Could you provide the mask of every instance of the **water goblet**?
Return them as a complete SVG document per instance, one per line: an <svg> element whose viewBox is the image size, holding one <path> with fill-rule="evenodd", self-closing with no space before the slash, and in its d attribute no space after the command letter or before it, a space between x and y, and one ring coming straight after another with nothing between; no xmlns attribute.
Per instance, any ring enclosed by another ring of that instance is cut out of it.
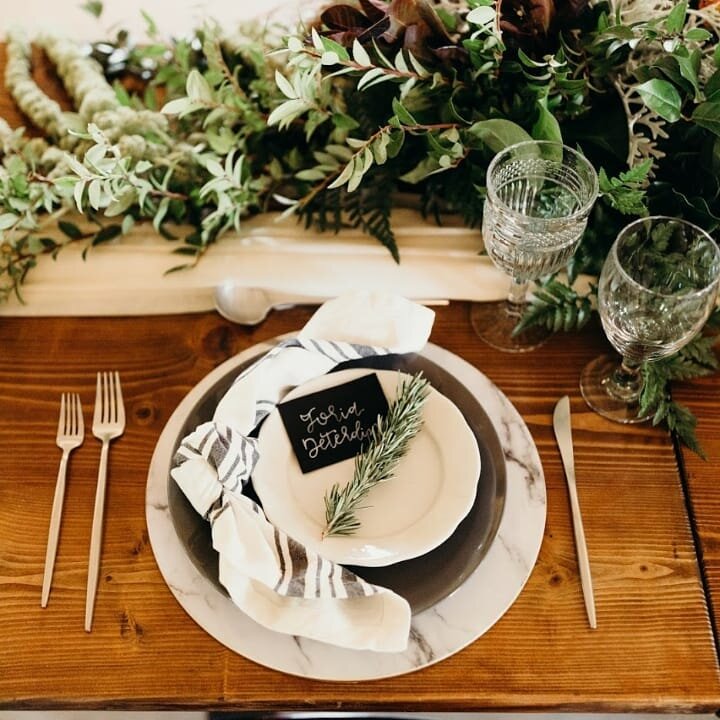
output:
<svg viewBox="0 0 720 720"><path fill-rule="evenodd" d="M603 265L598 284L598 308L604 332L621 357L606 355L591 361L582 372L580 386L583 397L589 406L602 416L621 423L637 423L648 419L653 413L652 409L639 415L642 378L640 367L643 362L658 360L681 349L700 331L715 304L720 280L720 250L708 233L693 224L677 218L655 216L631 222L619 233Z"/></svg>
<svg viewBox="0 0 720 720"><path fill-rule="evenodd" d="M573 254L586 228L588 216L598 193L598 177L591 163L580 153L559 143L548 141L527 141L507 147L495 156L488 167L486 183L487 191L483 212L482 234L486 250L495 265L511 277L510 289L506 301L477 303L471 307L471 323L478 336L488 344L503 351L520 352L530 350L542 343L551 333L546 327L533 326L518 332L516 328L525 310L527 290L531 281L562 268Z"/></svg>

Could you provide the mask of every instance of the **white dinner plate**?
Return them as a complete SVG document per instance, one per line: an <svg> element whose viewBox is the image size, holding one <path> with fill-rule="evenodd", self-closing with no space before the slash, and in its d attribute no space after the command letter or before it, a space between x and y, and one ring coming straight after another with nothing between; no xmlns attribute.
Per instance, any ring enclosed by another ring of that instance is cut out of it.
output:
<svg viewBox="0 0 720 720"><path fill-rule="evenodd" d="M371 567L383 566L419 556L438 546L448 538L473 506L480 472L480 452L474 435L458 408L447 398L431 387L423 407L423 426L398 464L392 479L373 487L356 513L361 527L352 535L321 538L325 524L325 493L337 482L342 488L352 479L355 459L351 458L305 474L301 470L279 413L276 409L264 423L259 433L260 459L253 474L253 484L268 519L275 525L313 551L337 563ZM389 404L395 399L401 380L411 376L394 371L357 368L324 375L296 388L285 396L286 401L338 385L375 372Z"/></svg>

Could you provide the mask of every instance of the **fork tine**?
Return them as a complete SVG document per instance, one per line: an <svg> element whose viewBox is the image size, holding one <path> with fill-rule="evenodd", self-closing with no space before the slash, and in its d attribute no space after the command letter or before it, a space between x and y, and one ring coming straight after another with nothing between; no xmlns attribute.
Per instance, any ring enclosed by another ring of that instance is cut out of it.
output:
<svg viewBox="0 0 720 720"><path fill-rule="evenodd" d="M109 406L109 419L112 423L117 421L116 393L114 374L111 372L107 373L108 384Z"/></svg>
<svg viewBox="0 0 720 720"><path fill-rule="evenodd" d="M97 372L96 394L95 403L93 417L93 424L96 424L102 421L102 396L101 377L101 373Z"/></svg>
<svg viewBox="0 0 720 720"><path fill-rule="evenodd" d="M65 424L66 395L64 392L61 396L61 406L59 415L57 435L59 436L64 434Z"/></svg>
<svg viewBox="0 0 720 720"><path fill-rule="evenodd" d="M68 392L67 413L65 431L65 435L71 436L75 434L75 407L74 394Z"/></svg>
<svg viewBox="0 0 720 720"><path fill-rule="evenodd" d="M58 433L57 431L58 438L65 433L65 428L66 424L67 424L65 420L66 416L67 396L64 392L60 396L60 413L58 417Z"/></svg>
<svg viewBox="0 0 720 720"><path fill-rule="evenodd" d="M78 435L83 436L84 434L84 422L81 404L79 394L76 393L74 397L75 398L76 422L76 431Z"/></svg>
<svg viewBox="0 0 720 720"><path fill-rule="evenodd" d="M125 411L119 374L116 370L114 374L115 378L115 384L116 406L117 413L116 417L118 422L124 425L125 421Z"/></svg>
<svg viewBox="0 0 720 720"><path fill-rule="evenodd" d="M102 414L101 416L102 422L107 423L109 419L108 412L109 408L108 401L108 383L107 372L102 372Z"/></svg>

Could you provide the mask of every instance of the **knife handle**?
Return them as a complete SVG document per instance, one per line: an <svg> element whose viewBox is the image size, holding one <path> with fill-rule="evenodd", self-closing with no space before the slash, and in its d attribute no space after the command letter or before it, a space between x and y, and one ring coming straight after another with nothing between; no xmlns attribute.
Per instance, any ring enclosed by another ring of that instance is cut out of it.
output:
<svg viewBox="0 0 720 720"><path fill-rule="evenodd" d="M592 580L582 518L580 510L575 482L568 482L574 533L582 590L589 623L592 629L596 629L597 625Z"/></svg>

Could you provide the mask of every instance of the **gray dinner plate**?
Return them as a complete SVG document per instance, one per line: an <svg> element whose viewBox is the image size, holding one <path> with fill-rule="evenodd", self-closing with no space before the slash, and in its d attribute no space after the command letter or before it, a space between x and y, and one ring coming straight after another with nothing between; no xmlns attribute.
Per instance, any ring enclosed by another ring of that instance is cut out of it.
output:
<svg viewBox="0 0 720 720"><path fill-rule="evenodd" d="M504 506L506 487L505 463L502 448L491 421L476 398L457 378L421 354L368 357L339 365L333 371L360 367L416 373L422 371L433 387L455 404L463 415L477 441L481 458L481 469L474 503L468 514L445 542L422 556L382 567L350 567L353 571L369 582L389 588L408 600L413 613L419 613L451 594L468 578L482 560L496 533ZM168 475L169 511L178 536L187 554L199 572L225 593L218 579L218 556L212 545L210 525L194 509L172 478ZM263 356L261 352L218 379L202 396L187 414L175 440L175 447L200 424L212 419L217 405L241 371ZM258 502L251 487L245 491Z"/></svg>

